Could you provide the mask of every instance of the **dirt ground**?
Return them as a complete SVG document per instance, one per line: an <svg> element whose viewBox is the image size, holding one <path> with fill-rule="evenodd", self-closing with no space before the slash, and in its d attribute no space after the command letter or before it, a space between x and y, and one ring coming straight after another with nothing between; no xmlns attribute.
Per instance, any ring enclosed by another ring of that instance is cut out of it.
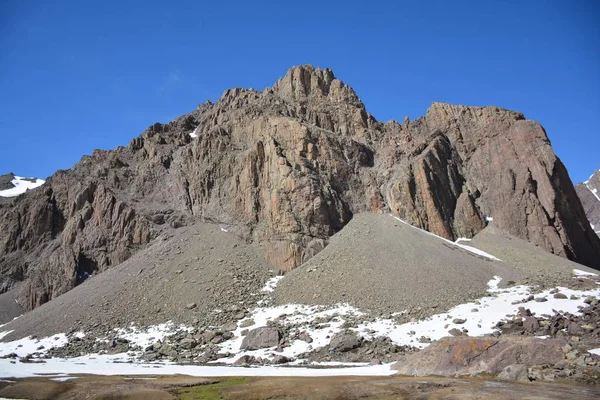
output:
<svg viewBox="0 0 600 400"><path fill-rule="evenodd" d="M55 381L55 376L3 380L0 384L0 398L32 399L39 400L91 399L100 400L135 399L146 400L181 399L331 399L339 400L346 399L483 399L489 400L502 399L600 399L600 389L562 384L547 384L535 383L527 384L502 382L477 378L455 379L436 377L420 378L400 377L322 377L300 378L296 377L212 378L202 378L186 376L107 376L81 375L74 379L63 381Z"/></svg>

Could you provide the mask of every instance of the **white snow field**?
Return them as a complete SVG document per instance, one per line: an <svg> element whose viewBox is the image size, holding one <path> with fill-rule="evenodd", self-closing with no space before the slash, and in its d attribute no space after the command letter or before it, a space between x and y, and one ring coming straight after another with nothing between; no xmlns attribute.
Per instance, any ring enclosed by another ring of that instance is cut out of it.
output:
<svg viewBox="0 0 600 400"><path fill-rule="evenodd" d="M18 176L15 176L11 183L15 186L12 188L4 190L0 190L0 197L14 197L26 192L27 190L36 188L44 184L45 182L44 180L32 178L26 178ZM35 179L35 181L31 181L25 179Z"/></svg>

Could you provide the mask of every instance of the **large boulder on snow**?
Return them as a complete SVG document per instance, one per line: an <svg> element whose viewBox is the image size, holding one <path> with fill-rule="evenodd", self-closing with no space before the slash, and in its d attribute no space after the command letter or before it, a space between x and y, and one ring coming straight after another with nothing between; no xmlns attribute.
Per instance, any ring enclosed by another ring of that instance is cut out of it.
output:
<svg viewBox="0 0 600 400"><path fill-rule="evenodd" d="M354 349L360 347L362 341L354 333L350 332L340 332L332 337L330 344L330 350L340 352L346 352Z"/></svg>
<svg viewBox="0 0 600 400"><path fill-rule="evenodd" d="M281 336L280 331L274 328L266 327L260 327L250 331L244 338L241 345L240 350L254 350L278 346Z"/></svg>

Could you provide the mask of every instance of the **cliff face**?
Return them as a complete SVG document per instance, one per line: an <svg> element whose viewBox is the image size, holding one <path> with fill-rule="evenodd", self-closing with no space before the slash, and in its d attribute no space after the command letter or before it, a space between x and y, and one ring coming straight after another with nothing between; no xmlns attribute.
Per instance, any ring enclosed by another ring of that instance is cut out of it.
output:
<svg viewBox="0 0 600 400"><path fill-rule="evenodd" d="M485 226L485 216L491 216L498 227L562 256L600 269L600 241L586 221L584 211L562 163L554 154L542 126L518 113L493 107L468 107L434 103L424 116L414 121L380 123L373 118L351 88L333 76L332 70L301 66L292 68L286 76L262 92L243 89L227 90L218 102L200 105L198 109L169 123L153 125L128 145L111 151L96 151L67 171L59 171L42 186L0 206L0 291L20 286L23 299L30 309L72 288L87 276L119 263L160 233L200 218L225 223L229 231L255 243L273 265L286 271L309 259L326 245L328 237L341 229L358 212L380 210L393 213L415 225L450 239L473 236Z"/></svg>
<svg viewBox="0 0 600 400"><path fill-rule="evenodd" d="M578 200L565 168L555 155L543 128L537 122L525 120L522 114L491 107L477 108L434 103L424 118L415 121L419 138L425 138L429 132L428 147L405 168L407 179L400 179L400 189L390 192L397 196L388 200L390 207L400 215L407 215L410 221L448 238L455 238L462 235L470 236L481 229L482 215L491 216L497 226L513 235L530 241L551 252L591 266L598 266L598 244L585 221L583 208ZM407 196L407 189L413 183L415 196ZM400 204L395 206L395 198L401 198ZM416 205L412 205L410 200L417 198Z"/></svg>

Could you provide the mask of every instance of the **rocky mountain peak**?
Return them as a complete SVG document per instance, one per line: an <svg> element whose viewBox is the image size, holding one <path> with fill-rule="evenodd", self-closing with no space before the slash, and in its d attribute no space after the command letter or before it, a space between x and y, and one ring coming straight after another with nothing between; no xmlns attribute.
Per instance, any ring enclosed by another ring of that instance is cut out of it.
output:
<svg viewBox="0 0 600 400"><path fill-rule="evenodd" d="M11 173L0 175L0 191L1 191L13 188L14 186L11 181L15 179L15 175L11 172Z"/></svg>
<svg viewBox="0 0 600 400"><path fill-rule="evenodd" d="M21 196L17 202L0 206L0 230L7 236L0 244L0 292L21 286L23 303L33 308L80 283L79 276L103 271L127 259L164 232L203 220L225 224L229 232L253 244L276 269L290 270L309 260L327 246L329 238L348 224L355 214L366 211L391 213L416 226L451 240L473 236L486 227L488 215L498 228L553 253L600 269L600 241L587 222L566 170L553 151L541 124L524 119L522 114L494 107L471 107L434 103L424 116L413 121L379 123L366 110L352 89L336 78L331 70L304 65L290 69L272 88L261 92L239 88L227 90L215 104L207 103L167 124L153 124L126 147L92 153L68 171L56 172L41 189Z"/></svg>
<svg viewBox="0 0 600 400"><path fill-rule="evenodd" d="M583 206L584 210L593 230L600 235L600 170L596 170L587 180L576 185L575 188Z"/></svg>
<svg viewBox="0 0 600 400"><path fill-rule="evenodd" d="M587 181L583 182L583 184L588 185L590 185L590 187L596 188L600 187L600 170L596 170L588 179Z"/></svg>
<svg viewBox="0 0 600 400"><path fill-rule="evenodd" d="M327 68L323 69L315 68L311 65L305 64L306 65L295 66L290 69L283 78L279 79L274 85L273 90L277 95L286 100L292 102L322 101L326 100L333 103L345 103L354 105L361 108L365 108L352 88L348 86L334 76L333 70Z"/></svg>

